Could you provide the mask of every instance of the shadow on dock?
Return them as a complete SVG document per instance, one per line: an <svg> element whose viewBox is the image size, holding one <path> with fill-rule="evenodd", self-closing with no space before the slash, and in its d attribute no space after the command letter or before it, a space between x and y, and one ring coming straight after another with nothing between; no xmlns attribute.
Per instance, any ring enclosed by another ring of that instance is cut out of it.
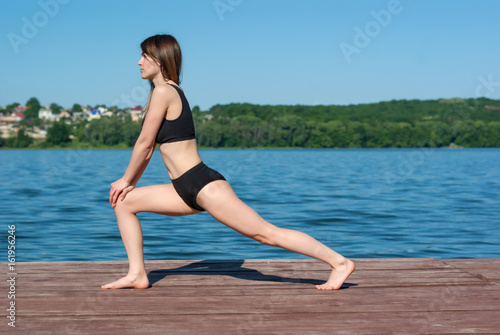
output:
<svg viewBox="0 0 500 335"><path fill-rule="evenodd" d="M257 270L251 268L243 267L244 260L219 261L209 260L203 260L172 269L165 269L153 270L148 273L148 278L150 283L150 287L156 283L171 275L198 275L216 276L214 275L230 276L239 279L254 281L280 282L283 283L299 283L317 285L323 284L326 280L321 280L306 278L295 278L272 275L264 274ZM345 289L351 286L357 286L357 284L349 283L344 283L341 289Z"/></svg>

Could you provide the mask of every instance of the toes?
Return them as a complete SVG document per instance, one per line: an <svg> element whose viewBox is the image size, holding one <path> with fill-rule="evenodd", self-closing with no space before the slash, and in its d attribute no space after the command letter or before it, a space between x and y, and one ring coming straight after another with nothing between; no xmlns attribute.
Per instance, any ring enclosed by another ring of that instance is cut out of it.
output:
<svg viewBox="0 0 500 335"><path fill-rule="evenodd" d="M320 290L333 290L333 287L331 286L327 286L326 283L321 285L316 285L316 288Z"/></svg>

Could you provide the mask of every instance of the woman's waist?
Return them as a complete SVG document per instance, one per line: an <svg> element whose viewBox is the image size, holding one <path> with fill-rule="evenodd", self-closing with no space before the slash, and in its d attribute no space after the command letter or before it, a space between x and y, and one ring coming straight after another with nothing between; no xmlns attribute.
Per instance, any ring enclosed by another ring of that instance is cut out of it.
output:
<svg viewBox="0 0 500 335"><path fill-rule="evenodd" d="M200 157L200 159L189 164L184 163L182 166L178 166L172 167L167 166L167 169L170 179L173 180L177 179L183 175L188 171L199 165L203 163L201 159Z"/></svg>
<svg viewBox="0 0 500 335"><path fill-rule="evenodd" d="M197 150L184 150L180 151L166 150L161 150L164 148L160 148L161 155L164 163L167 169L170 179L175 179L179 177L189 170L202 162Z"/></svg>

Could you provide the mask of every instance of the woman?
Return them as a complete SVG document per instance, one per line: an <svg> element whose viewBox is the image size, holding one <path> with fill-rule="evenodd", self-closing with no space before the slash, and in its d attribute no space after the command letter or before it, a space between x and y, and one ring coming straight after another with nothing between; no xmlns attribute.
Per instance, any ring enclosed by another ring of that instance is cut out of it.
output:
<svg viewBox="0 0 500 335"><path fill-rule="evenodd" d="M129 165L123 177L111 184L110 196L109 200L115 212L120 232L129 259L129 270L126 276L114 282L102 286L103 289L128 288L148 288L149 283L144 264L142 231L136 212L151 212L172 216L190 215L206 211L217 220L240 233L266 245L276 246L321 260L332 267L332 271L326 283L316 286L319 290L338 290L355 268L355 264L308 235L297 231L277 227L267 222L238 198L222 175L203 164L198 152L191 112L189 105L179 85L182 58L180 48L175 38L169 35L157 35L148 38L141 44L142 56L138 63L143 79L149 79L151 86L151 91L143 121L141 132L134 147ZM159 150L173 184L157 185L135 188L151 158L157 142Z"/></svg>

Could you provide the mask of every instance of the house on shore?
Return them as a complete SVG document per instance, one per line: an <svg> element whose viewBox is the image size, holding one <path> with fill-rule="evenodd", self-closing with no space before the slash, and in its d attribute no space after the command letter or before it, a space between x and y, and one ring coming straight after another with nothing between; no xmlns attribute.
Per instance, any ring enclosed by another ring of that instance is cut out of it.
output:
<svg viewBox="0 0 500 335"><path fill-rule="evenodd" d="M72 119L72 112L68 110L62 110L60 114L59 115L59 119L67 118L68 119Z"/></svg>
<svg viewBox="0 0 500 335"><path fill-rule="evenodd" d="M91 110L85 110L87 118L87 120L98 119L100 119L102 115L103 116L110 116L113 114L107 108L101 107L96 108Z"/></svg>
<svg viewBox="0 0 500 335"><path fill-rule="evenodd" d="M18 106L14 108L13 108L12 112L17 113L22 113L24 115L25 110L26 112L27 106L21 105L19 106Z"/></svg>
<svg viewBox="0 0 500 335"><path fill-rule="evenodd" d="M52 121L57 121L59 115L55 114L53 114L52 109L51 109L47 106L41 108L40 109L38 113L38 117L43 120Z"/></svg>
<svg viewBox="0 0 500 335"><path fill-rule="evenodd" d="M132 121L138 121L142 116L143 112L143 108L140 106L133 106L135 107L128 108L126 111L126 113L130 114L132 119Z"/></svg>
<svg viewBox="0 0 500 335"><path fill-rule="evenodd" d="M23 120L25 119L25 115L23 113L19 112L13 112L9 115L7 115L3 114L0 118L0 127L1 137L3 138L7 138L12 136L16 134L19 129L19 123Z"/></svg>
<svg viewBox="0 0 500 335"><path fill-rule="evenodd" d="M23 113L19 112L14 112L11 114L14 118L16 123L17 122L20 122L25 119L25 115Z"/></svg>

